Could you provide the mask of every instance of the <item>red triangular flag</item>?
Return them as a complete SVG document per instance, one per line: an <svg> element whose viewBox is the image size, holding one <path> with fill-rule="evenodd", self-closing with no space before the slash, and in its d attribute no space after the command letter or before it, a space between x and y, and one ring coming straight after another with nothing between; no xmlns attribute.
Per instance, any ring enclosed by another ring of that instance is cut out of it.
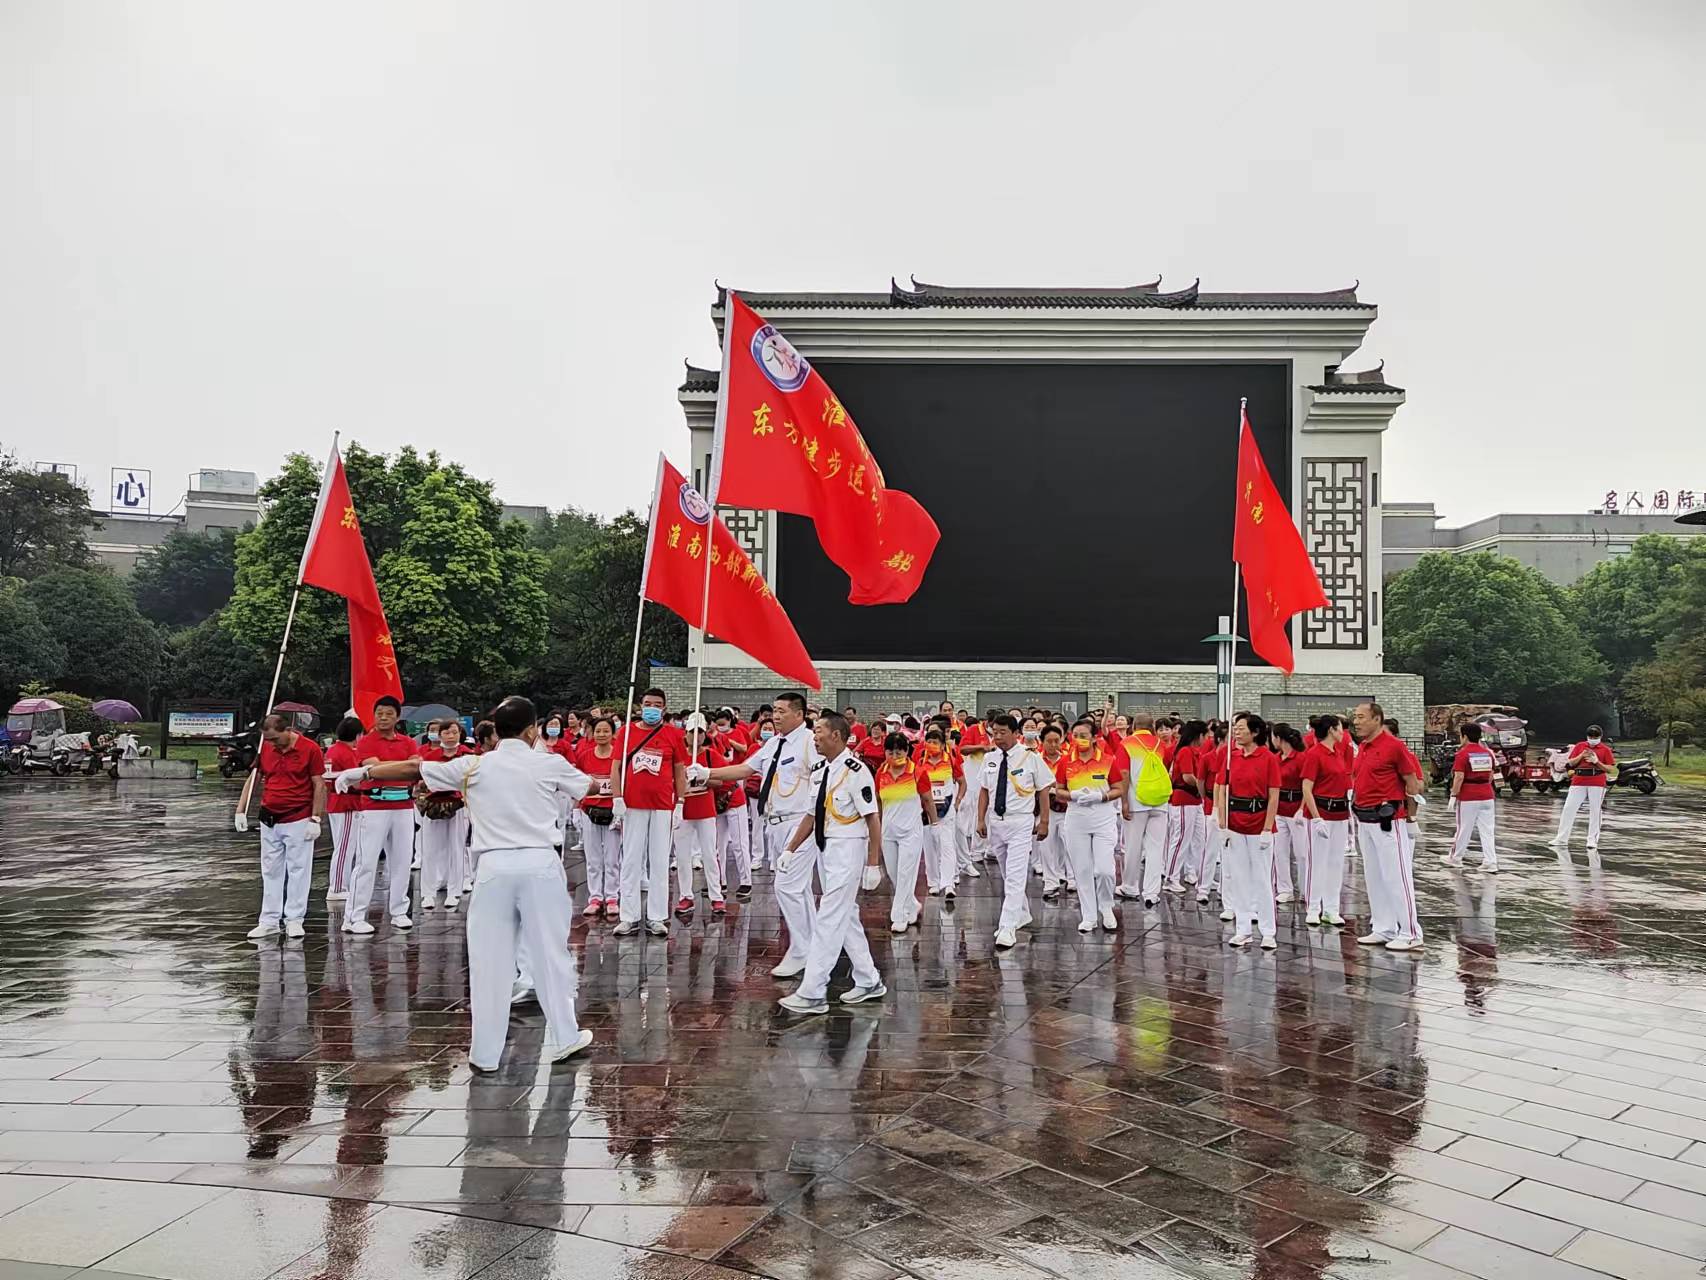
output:
<svg viewBox="0 0 1706 1280"><path fill-rule="evenodd" d="M886 487L881 469L848 412L802 355L733 292L727 294L719 434L710 489L714 503L754 509L781 511L811 517L826 555L851 577L850 602L860 605L905 602L917 589L941 535L932 518L909 494Z"/></svg>
<svg viewBox="0 0 1706 1280"><path fill-rule="evenodd" d="M1290 676L1296 666L1286 624L1294 614L1326 606L1327 602L1314 566L1286 506L1263 461L1246 414L1241 410L1233 557L1243 572L1251 646L1254 652Z"/></svg>
<svg viewBox="0 0 1706 1280"><path fill-rule="evenodd" d="M708 633L735 646L781 676L819 690L822 682L793 626L762 575L706 501L661 455L641 590L643 598L668 607L695 628L701 625L709 557L709 609L703 615Z"/></svg>
<svg viewBox="0 0 1706 1280"><path fill-rule="evenodd" d="M355 604L382 615L383 610L342 463L335 445L325 473L299 571L299 582L341 594Z"/></svg>
<svg viewBox="0 0 1706 1280"><path fill-rule="evenodd" d="M387 694L402 701L403 692L389 628L382 612L374 613L350 600L348 607L351 648L351 671L352 707L364 722L371 725L374 702Z"/></svg>

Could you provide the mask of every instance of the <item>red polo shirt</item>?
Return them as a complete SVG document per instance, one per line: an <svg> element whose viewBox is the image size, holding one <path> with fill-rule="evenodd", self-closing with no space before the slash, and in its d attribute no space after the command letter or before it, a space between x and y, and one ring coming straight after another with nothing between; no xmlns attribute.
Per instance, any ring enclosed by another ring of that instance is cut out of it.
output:
<svg viewBox="0 0 1706 1280"><path fill-rule="evenodd" d="M1319 809L1319 801L1329 799L1342 800L1347 796L1350 782L1350 772L1338 754L1328 749L1325 744L1318 742L1303 752L1299 769L1300 785L1302 780L1310 781ZM1348 812L1330 813L1323 811L1320 816L1327 821L1348 821Z"/></svg>
<svg viewBox="0 0 1706 1280"><path fill-rule="evenodd" d="M1279 760L1270 750L1256 746L1248 755L1234 747L1231 758L1228 788L1230 797L1266 800L1271 789L1281 785ZM1229 829L1237 834L1260 835L1265 822L1265 807L1263 812L1245 813L1228 810Z"/></svg>
<svg viewBox="0 0 1706 1280"><path fill-rule="evenodd" d="M1204 790L1202 804L1206 813L1213 813L1213 799L1215 786L1222 781L1226 762L1226 748L1224 742L1209 747L1206 743L1198 749L1198 775Z"/></svg>
<svg viewBox="0 0 1706 1280"><path fill-rule="evenodd" d="M1458 795L1458 799L1470 801L1491 800L1495 798L1493 784L1494 762L1491 750L1481 743L1463 743L1454 758L1450 772L1463 774L1463 780Z"/></svg>
<svg viewBox="0 0 1706 1280"><path fill-rule="evenodd" d="M1281 758L1279 762L1280 776L1280 786L1283 791L1301 792L1301 770L1303 754L1295 752L1288 757ZM1299 813L1302 799L1288 800L1282 795L1278 807L1278 814L1283 817L1294 817Z"/></svg>
<svg viewBox="0 0 1706 1280"><path fill-rule="evenodd" d="M1412 766L1413 758L1403 742L1384 729L1379 735L1362 744L1357 756L1353 775L1356 800L1359 807L1369 807L1388 802L1401 804L1407 798L1403 778L1406 773L1420 772Z"/></svg>
<svg viewBox="0 0 1706 1280"><path fill-rule="evenodd" d="M1613 767L1616 762L1612 748L1602 742L1592 746L1584 740L1574 745L1568 754L1572 757L1585 752L1590 753L1589 758L1582 761L1575 768L1570 783L1575 786L1596 787L1607 787L1607 775L1603 770ZM1583 772L1584 768L1594 768L1596 760L1599 772Z"/></svg>
<svg viewBox="0 0 1706 1280"><path fill-rule="evenodd" d="M1170 800L1170 805L1183 807L1197 803L1199 798L1197 794L1180 786L1179 782L1185 774L1197 774L1198 766L1198 746L1182 746L1175 751L1171 764L1171 773L1174 783L1174 788Z"/></svg>
<svg viewBox="0 0 1706 1280"><path fill-rule="evenodd" d="M263 779L261 805L281 821L294 821L312 816L313 780L322 776L325 769L324 755L316 742L298 733L291 744L282 750L263 740L256 766Z"/></svg>
<svg viewBox="0 0 1706 1280"><path fill-rule="evenodd" d="M389 739L384 738L376 729L365 734L355 743L354 750L360 764L375 758L382 762L408 761L421 754L422 748L411 738L398 732ZM361 807L365 809L390 810L409 808L413 802L407 798L391 801L373 800L367 792L378 787L409 789L409 784L399 782L379 783L371 782L365 784Z"/></svg>
<svg viewBox="0 0 1706 1280"><path fill-rule="evenodd" d="M352 744L336 740L324 754L328 771L335 773L362 765L362 758L356 755ZM326 799L326 812L331 813L347 813L357 811L360 807L360 798L358 792L340 793L329 787Z"/></svg>

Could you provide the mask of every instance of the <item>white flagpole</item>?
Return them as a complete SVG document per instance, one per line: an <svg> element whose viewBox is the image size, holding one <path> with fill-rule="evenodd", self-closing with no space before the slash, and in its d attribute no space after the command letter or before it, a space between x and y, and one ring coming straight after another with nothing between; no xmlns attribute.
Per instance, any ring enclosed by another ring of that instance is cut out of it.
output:
<svg viewBox="0 0 1706 1280"><path fill-rule="evenodd" d="M1228 794L1230 797L1230 768L1232 756L1231 721L1236 712L1235 691L1241 565L1236 558L1236 546L1234 546L1234 577L1232 593L1230 657L1228 687L1227 729L1225 745ZM1237 503L1242 500L1236 489L1236 465L1246 418L1247 398L1241 398L1240 407L1238 441L1235 447L1235 483L1234 536L1236 544L1237 516Z"/></svg>
<svg viewBox="0 0 1706 1280"><path fill-rule="evenodd" d="M630 735L631 716L637 682L637 667L642 628L646 586L649 574L665 460L661 451L658 458L657 475L654 484L654 500L648 522L647 541L638 593L638 602L627 701L623 710L623 738L624 744ZM627 752L623 750L618 769L618 792L625 786L625 777Z"/></svg>
<svg viewBox="0 0 1706 1280"><path fill-rule="evenodd" d="M335 432L315 511L309 529L292 594L263 718L272 713L298 605L308 556L324 516L329 497L332 476L338 457L339 432ZM251 772L241 793L237 813L246 813L252 798L252 794L258 771L258 765Z"/></svg>
<svg viewBox="0 0 1706 1280"><path fill-rule="evenodd" d="M725 308L721 368L715 414L712 449L707 463L705 499L712 515L707 527L707 540L702 595L693 711L702 712L704 667L708 642L708 613L711 566L711 552L714 547L722 450L727 426L727 409L731 361L735 292L731 289L725 291ZM691 757L698 763L703 737L700 730L695 728Z"/></svg>

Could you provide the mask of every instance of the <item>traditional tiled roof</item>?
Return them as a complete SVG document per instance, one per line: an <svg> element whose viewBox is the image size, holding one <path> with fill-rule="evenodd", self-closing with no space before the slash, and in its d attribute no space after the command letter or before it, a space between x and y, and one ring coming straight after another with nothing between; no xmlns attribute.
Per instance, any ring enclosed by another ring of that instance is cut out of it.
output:
<svg viewBox="0 0 1706 1280"><path fill-rule="evenodd" d="M1310 390L1318 394L1350 394L1403 393L1404 389L1386 381L1384 374L1384 360L1375 369L1350 372L1342 372L1335 368L1328 371L1328 383L1309 386Z"/></svg>
<svg viewBox="0 0 1706 1280"><path fill-rule="evenodd" d="M1179 290L1162 291L1160 281L1122 287L964 287L929 284L912 277L910 289L893 280L887 293L840 292L767 293L742 291L742 297L757 311L817 309L877 310L925 308L982 309L1129 309L1150 308L1204 310L1374 309L1372 305L1358 300L1355 286L1323 292L1253 292L1213 293L1200 291L1200 279ZM726 289L719 286L715 305L724 306Z"/></svg>
<svg viewBox="0 0 1706 1280"><path fill-rule="evenodd" d="M685 379L678 389L679 393L702 392L715 392L718 388L720 380L720 370L705 369L694 366L689 362L685 362Z"/></svg>

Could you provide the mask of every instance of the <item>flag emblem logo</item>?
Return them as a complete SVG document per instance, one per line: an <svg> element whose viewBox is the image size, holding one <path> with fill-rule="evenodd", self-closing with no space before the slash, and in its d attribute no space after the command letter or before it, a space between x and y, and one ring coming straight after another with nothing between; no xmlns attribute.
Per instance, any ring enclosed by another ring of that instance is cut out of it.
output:
<svg viewBox="0 0 1706 1280"><path fill-rule="evenodd" d="M683 515L696 524L703 525L708 523L712 514L708 501L689 483L683 480L678 493L679 502Z"/></svg>
<svg viewBox="0 0 1706 1280"><path fill-rule="evenodd" d="M773 325L764 324L755 332L751 341L751 354L769 381L779 390L786 392L797 390L804 384L810 373L810 364Z"/></svg>

